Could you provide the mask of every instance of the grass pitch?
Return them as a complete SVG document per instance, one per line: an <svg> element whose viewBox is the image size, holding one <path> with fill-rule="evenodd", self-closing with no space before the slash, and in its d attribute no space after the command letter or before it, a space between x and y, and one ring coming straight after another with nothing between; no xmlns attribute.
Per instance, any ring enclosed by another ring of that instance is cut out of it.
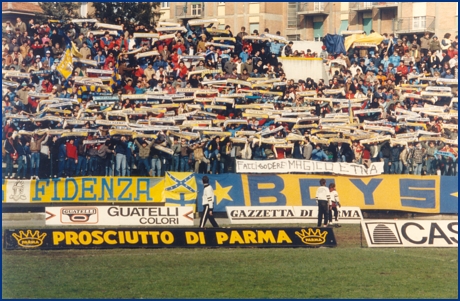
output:
<svg viewBox="0 0 460 301"><path fill-rule="evenodd" d="M305 298L458 298L458 248L367 248L364 238L361 246L359 225L345 225L341 228L334 230L339 245L335 248L250 248L178 249L133 249L34 251L3 251L3 260L2 298L239 298Z"/></svg>

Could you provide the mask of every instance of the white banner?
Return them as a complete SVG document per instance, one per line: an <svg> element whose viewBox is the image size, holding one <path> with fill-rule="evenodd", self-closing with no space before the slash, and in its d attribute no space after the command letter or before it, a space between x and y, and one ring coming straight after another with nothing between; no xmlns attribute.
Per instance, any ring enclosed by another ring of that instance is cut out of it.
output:
<svg viewBox="0 0 460 301"><path fill-rule="evenodd" d="M318 211L318 206L227 206L226 209L228 218L232 224L275 224L298 223L317 223ZM342 207L338 209L338 224L359 224L362 219L362 213L359 207Z"/></svg>
<svg viewBox="0 0 460 301"><path fill-rule="evenodd" d="M143 206L70 206L66 207L45 207L46 217L46 225L62 225L89 226L93 225L110 226L166 226L193 226L194 222L193 215L193 210L189 207Z"/></svg>
<svg viewBox="0 0 460 301"><path fill-rule="evenodd" d="M133 38L159 38L160 35L157 33L134 33L133 36Z"/></svg>
<svg viewBox="0 0 460 301"><path fill-rule="evenodd" d="M155 27L156 31L160 32L173 31L178 31L187 32L187 29L183 26L176 26L174 27Z"/></svg>
<svg viewBox="0 0 460 301"><path fill-rule="evenodd" d="M440 221L430 220L363 220L361 223L363 231L365 235L368 247L454 247L458 247L458 220L444 220Z"/></svg>
<svg viewBox="0 0 460 301"><path fill-rule="evenodd" d="M204 45L207 46L212 46L224 48L230 48L232 49L236 47L232 45L230 45L225 44L210 42L208 42Z"/></svg>
<svg viewBox="0 0 460 301"><path fill-rule="evenodd" d="M313 173L322 172L344 175L357 176L369 176L378 175L383 173L383 162L378 162L372 163L368 169L365 165L360 164L340 162L329 162L295 159L279 159L275 160L236 160L236 173L290 173L294 172L301 173Z"/></svg>
<svg viewBox="0 0 460 301"><path fill-rule="evenodd" d="M195 19L193 20L189 20L188 23L191 26L195 26L203 24L203 25L216 24L218 25L219 24L219 20L217 19Z"/></svg>
<svg viewBox="0 0 460 301"><path fill-rule="evenodd" d="M111 24L103 23L97 23L96 22L95 27L99 28L110 29L119 30L119 31L123 30L123 27L120 25Z"/></svg>
<svg viewBox="0 0 460 301"><path fill-rule="evenodd" d="M159 52L157 51L150 51L148 52L144 52L138 53L134 56L136 56L136 58L146 57L150 56L159 55Z"/></svg>

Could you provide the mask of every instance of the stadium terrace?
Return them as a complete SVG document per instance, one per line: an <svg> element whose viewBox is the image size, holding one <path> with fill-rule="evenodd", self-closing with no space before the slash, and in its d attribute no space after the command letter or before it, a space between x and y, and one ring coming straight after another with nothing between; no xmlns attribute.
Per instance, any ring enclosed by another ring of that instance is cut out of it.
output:
<svg viewBox="0 0 460 301"><path fill-rule="evenodd" d="M458 39L447 32L442 38L428 32L411 37L375 32L332 36L340 42L333 48L326 37L320 42L311 42L322 51L293 50L302 43L289 41L280 32L272 33L268 27L262 32L249 32L243 27L235 34L228 25L222 30L218 20L191 20L176 24L161 22L155 27L99 23L96 19L52 21L18 20L6 23L2 32L2 71L3 173L5 178L38 179L89 176L163 176L168 171L220 174L238 172L238 160L250 160L254 166L263 160L275 160L266 166L277 166L276 172L289 173L289 169L281 172L279 159L299 159L312 166L315 161L339 162L359 165L362 175L376 163L383 164L383 174L456 175L458 152ZM299 79L292 79L301 69L306 74Z"/></svg>

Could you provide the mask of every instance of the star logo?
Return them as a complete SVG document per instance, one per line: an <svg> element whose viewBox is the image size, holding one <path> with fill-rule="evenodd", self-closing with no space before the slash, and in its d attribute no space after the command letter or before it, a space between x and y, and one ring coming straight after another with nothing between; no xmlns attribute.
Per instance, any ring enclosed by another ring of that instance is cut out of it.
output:
<svg viewBox="0 0 460 301"><path fill-rule="evenodd" d="M458 192L454 192L456 193L453 193L450 195L458 198Z"/></svg>
<svg viewBox="0 0 460 301"><path fill-rule="evenodd" d="M232 188L233 186L222 187L219 183L219 182L216 181L216 186L215 184L216 190L215 188L214 193L216 197L217 205L225 199L229 201L233 201L233 199L229 196L229 192Z"/></svg>

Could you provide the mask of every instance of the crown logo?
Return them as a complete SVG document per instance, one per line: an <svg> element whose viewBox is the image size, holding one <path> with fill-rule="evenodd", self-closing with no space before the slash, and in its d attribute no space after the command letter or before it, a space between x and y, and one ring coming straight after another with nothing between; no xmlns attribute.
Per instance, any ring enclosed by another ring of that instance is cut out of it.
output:
<svg viewBox="0 0 460 301"><path fill-rule="evenodd" d="M309 228L308 231L304 229L303 228L301 232L296 231L295 234L301 239L304 244L316 245L323 244L326 242L327 231L323 231L322 233L320 229L313 230L312 228Z"/></svg>
<svg viewBox="0 0 460 301"><path fill-rule="evenodd" d="M23 230L19 231L19 235L15 233L11 234L17 241L18 245L25 248L35 248L40 246L43 244L43 240L46 236L48 234L44 233L40 234L40 230L36 230L33 234L31 230L27 230L26 234Z"/></svg>

